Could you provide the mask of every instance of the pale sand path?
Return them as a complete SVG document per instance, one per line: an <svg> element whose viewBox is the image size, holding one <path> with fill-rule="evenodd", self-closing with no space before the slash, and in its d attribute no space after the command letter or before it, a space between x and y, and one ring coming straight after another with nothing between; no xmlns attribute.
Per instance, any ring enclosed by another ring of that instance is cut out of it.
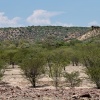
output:
<svg viewBox="0 0 100 100"><path fill-rule="evenodd" d="M20 68L18 67L20 66L15 65L15 69L14 67L13 69L11 65L9 66L8 67L5 71L3 78L2 76L2 81L8 83L8 85L15 86L15 87L18 86L23 88L24 87L30 86L31 85L29 81L26 79L25 78Z"/></svg>
<svg viewBox="0 0 100 100"><path fill-rule="evenodd" d="M3 78L2 76L2 81L8 83L8 85L10 85L16 87L17 86L23 88L31 86L30 82L26 79L25 80L25 75L24 77L23 73L19 67L20 66L15 65L15 68L12 68L12 66L8 66L8 67L5 71ZM75 71L79 71L80 74L80 78L84 80L83 81L79 88L90 88L95 87L95 84L91 83L89 80L85 79L89 77L84 73L84 67L80 66L74 66L70 65L66 67L66 71L69 72ZM38 80L39 82L40 80L40 84L42 81L44 85L44 82L46 84L49 82L47 81L52 81L52 79L47 76L44 77ZM38 88L40 89L49 88L50 89L54 89L54 86L50 86L50 83L49 85L41 87ZM63 82L63 77L62 80Z"/></svg>

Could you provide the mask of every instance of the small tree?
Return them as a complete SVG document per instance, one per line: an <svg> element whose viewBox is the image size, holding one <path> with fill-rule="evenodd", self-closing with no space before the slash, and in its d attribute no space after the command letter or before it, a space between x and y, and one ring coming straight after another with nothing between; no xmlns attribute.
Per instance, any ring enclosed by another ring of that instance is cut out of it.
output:
<svg viewBox="0 0 100 100"><path fill-rule="evenodd" d="M67 83L69 83L69 86L72 88L76 86L80 86L79 85L81 81L81 79L79 77L79 72L75 71L77 72L70 72L72 73L65 72L64 75L65 78Z"/></svg>
<svg viewBox="0 0 100 100"><path fill-rule="evenodd" d="M8 49L10 50L5 50L4 53L6 54L4 54L6 62L8 62L11 66L12 64L13 69L14 67L14 62L15 64L14 57L17 52L17 49L13 50L14 49Z"/></svg>
<svg viewBox="0 0 100 100"><path fill-rule="evenodd" d="M74 65L78 66L79 62L80 53L74 45L74 48L70 48L69 51L70 56L69 54L70 61L71 61L73 66L76 66Z"/></svg>
<svg viewBox="0 0 100 100"><path fill-rule="evenodd" d="M51 55L52 58L50 62L51 63L50 68L51 66L51 77L53 78L54 82L54 84L56 88L56 90L59 85L60 77L61 79L63 69L65 69L65 67L69 62L68 58L67 57L67 53L65 49L57 49L53 51L52 52L52 57Z"/></svg>
<svg viewBox="0 0 100 100"><path fill-rule="evenodd" d="M29 80L35 89L36 86L36 83L37 79L39 76L40 75L43 73L44 73L44 66L45 62L43 54L39 51L41 50L36 49L34 50L33 51L33 52L26 56L24 60L22 62L21 67L24 72L24 73Z"/></svg>
<svg viewBox="0 0 100 100"><path fill-rule="evenodd" d="M52 74L51 75L53 76L51 76L54 81L54 84L56 88L57 89L59 85L60 78L62 74L62 66L61 66L57 64L53 64L52 67Z"/></svg>

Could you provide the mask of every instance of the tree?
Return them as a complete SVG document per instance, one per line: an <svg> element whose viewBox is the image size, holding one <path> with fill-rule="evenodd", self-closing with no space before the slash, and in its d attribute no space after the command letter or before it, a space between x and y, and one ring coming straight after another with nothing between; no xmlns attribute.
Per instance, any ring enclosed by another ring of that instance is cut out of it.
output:
<svg viewBox="0 0 100 100"><path fill-rule="evenodd" d="M53 52L51 51L46 51L46 57L47 67L49 68L46 68L50 70L48 70L49 74L49 77L53 76L52 75L52 63L53 65L52 61L53 57Z"/></svg>
<svg viewBox="0 0 100 100"><path fill-rule="evenodd" d="M23 59L21 66L21 67L24 72L24 73L31 83L34 88L36 87L36 82L38 77L43 73L44 73L44 69L45 69L44 65L45 63L44 56L41 50L37 49L35 49L30 53L28 53L30 54L26 56L25 59Z"/></svg>
<svg viewBox="0 0 100 100"><path fill-rule="evenodd" d="M5 62L0 59L0 80L3 75L4 71Z"/></svg>
<svg viewBox="0 0 100 100"><path fill-rule="evenodd" d="M72 63L74 67L75 65L78 66L79 65L80 55L80 51L79 51L76 49L71 49L73 50L69 52L71 53L70 56L70 60Z"/></svg>
<svg viewBox="0 0 100 100"><path fill-rule="evenodd" d="M0 52L0 80L3 75L6 63L2 57L3 52L4 53L1 49Z"/></svg>
<svg viewBox="0 0 100 100"><path fill-rule="evenodd" d="M31 51L32 53L32 48L30 47L28 48L18 48L17 51L14 56L13 59L16 63L16 64L20 65L21 64L23 59L29 54L30 54Z"/></svg>
<svg viewBox="0 0 100 100"><path fill-rule="evenodd" d="M48 59L52 61L49 61L50 66L51 70L50 68L51 72L50 70L51 74L51 76L53 79L54 80L54 84L57 90L58 85L59 87L59 82L62 75L62 72L65 67L69 62L68 57L67 59L67 54L65 49L57 49L53 51L52 50L52 54L51 59Z"/></svg>
<svg viewBox="0 0 100 100"><path fill-rule="evenodd" d="M96 84L97 88L99 88L100 90L100 45L98 46L95 44L86 44L81 47L82 49L82 56L81 54L82 58L82 62L86 67L86 72L89 76L92 81Z"/></svg>
<svg viewBox="0 0 100 100"><path fill-rule="evenodd" d="M14 57L17 52L17 49L13 50L14 49L8 49L10 50L5 50L4 54L5 53L4 55L7 62L11 65L12 65L13 69L14 67L14 62L15 64Z"/></svg>
<svg viewBox="0 0 100 100"><path fill-rule="evenodd" d="M53 35L51 35L49 36L42 41L42 47L49 49L48 50L57 48L64 45L63 42L59 41L57 41L56 37Z"/></svg>

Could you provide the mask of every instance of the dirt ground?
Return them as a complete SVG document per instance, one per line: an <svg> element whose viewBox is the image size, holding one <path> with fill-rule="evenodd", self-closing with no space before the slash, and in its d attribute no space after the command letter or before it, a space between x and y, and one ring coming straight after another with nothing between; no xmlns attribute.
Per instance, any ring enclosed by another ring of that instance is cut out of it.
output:
<svg viewBox="0 0 100 100"><path fill-rule="evenodd" d="M5 71L3 78L2 76L2 81L9 84L9 85L13 86L17 86L21 88L23 88L31 86L30 82L27 80L23 74L22 70L18 67L20 66L15 65L15 66L13 69L12 66L8 66L6 70ZM70 65L66 67L66 71L69 72L78 71L80 73L80 77L82 80L82 84L81 82L80 87L77 88L90 88L95 87L95 84L94 84L90 81L88 77L85 73L85 68L82 66L74 66ZM51 78L46 75L44 76L38 80L38 83L42 83L46 84L51 82L53 80ZM54 88L51 84L51 87L50 84L47 86L41 87L44 88L51 88L49 89ZM63 77L62 80L63 82Z"/></svg>

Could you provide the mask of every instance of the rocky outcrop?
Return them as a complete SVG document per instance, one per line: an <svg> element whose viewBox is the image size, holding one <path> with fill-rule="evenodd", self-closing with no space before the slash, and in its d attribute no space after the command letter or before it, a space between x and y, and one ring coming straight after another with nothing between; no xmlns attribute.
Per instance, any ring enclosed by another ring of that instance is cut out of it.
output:
<svg viewBox="0 0 100 100"><path fill-rule="evenodd" d="M99 35L100 35L100 27L92 27L92 29L81 36L76 39L83 41L82 40L90 39L89 38L95 37Z"/></svg>

